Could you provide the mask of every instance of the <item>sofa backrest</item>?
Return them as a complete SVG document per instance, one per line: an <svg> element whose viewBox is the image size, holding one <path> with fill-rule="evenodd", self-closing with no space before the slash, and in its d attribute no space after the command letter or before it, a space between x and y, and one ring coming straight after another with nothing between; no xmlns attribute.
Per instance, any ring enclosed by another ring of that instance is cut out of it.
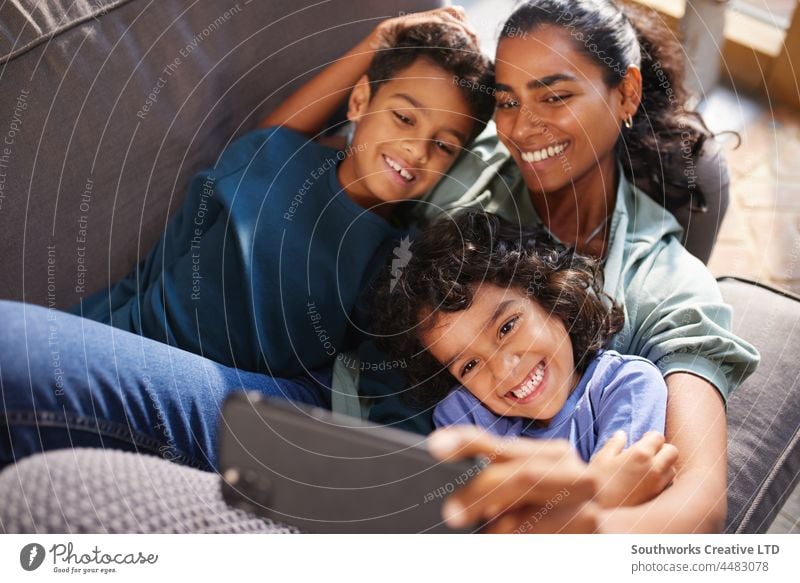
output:
<svg viewBox="0 0 800 583"><path fill-rule="evenodd" d="M63 308L122 277L145 256L180 203L191 175L210 164L229 141L254 128L260 119L296 87L357 42L382 18L437 7L442 0L373 1L369 0L228 0L211 2L182 0L24 0L0 3L0 272L0 297Z"/></svg>

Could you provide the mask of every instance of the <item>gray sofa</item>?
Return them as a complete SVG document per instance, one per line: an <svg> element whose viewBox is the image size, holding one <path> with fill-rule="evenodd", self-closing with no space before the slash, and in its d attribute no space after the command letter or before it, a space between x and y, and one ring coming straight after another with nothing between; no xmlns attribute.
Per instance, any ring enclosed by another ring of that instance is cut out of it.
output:
<svg viewBox="0 0 800 583"><path fill-rule="evenodd" d="M440 5L434 0L372 2L368 0L196 2L185 1L99 0L88 2L26 0L0 4L0 273L0 297L62 308L124 276L147 253L180 203L191 174L210 165L228 142L249 130L270 109L319 68L345 51L381 18ZM0 473L0 529L6 532L268 532L288 529L225 507L219 496L218 477L147 456L104 450L66 450L30 457ZM735 330L760 348L764 359L757 373L735 392L729 404L729 532L764 532L799 478L800 400L796 356L800 351L800 312L796 298L743 281L721 281L724 296L735 308Z"/></svg>

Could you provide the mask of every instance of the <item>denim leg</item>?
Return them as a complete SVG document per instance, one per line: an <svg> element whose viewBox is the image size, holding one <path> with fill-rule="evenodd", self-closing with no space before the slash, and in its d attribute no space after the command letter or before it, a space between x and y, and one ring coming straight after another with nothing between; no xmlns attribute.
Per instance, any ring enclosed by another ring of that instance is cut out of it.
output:
<svg viewBox="0 0 800 583"><path fill-rule="evenodd" d="M0 466L41 450L83 446L119 448L156 454L164 458L202 468L216 468L216 440L218 419L223 401L229 393L246 388L266 394L330 408L330 369L292 380L279 379L227 367L200 356L99 323L63 312L23 303L0 301Z"/></svg>

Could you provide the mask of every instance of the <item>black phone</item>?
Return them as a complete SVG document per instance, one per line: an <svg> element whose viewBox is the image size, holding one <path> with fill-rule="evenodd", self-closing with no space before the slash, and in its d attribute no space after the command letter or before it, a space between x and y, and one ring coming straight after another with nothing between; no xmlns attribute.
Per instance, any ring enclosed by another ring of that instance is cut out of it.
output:
<svg viewBox="0 0 800 583"><path fill-rule="evenodd" d="M470 532L474 529L452 529L443 522L441 511L443 499L480 471L479 460L441 462L428 452L423 436L382 426L300 403L265 397L259 393L242 391L229 396L224 404L219 435L219 455L223 497L228 504L314 533L443 533Z"/></svg>

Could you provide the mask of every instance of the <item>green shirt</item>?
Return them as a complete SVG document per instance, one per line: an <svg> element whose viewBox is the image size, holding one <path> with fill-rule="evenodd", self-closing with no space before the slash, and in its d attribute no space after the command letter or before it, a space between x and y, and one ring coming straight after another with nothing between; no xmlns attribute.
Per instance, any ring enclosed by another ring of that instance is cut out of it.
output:
<svg viewBox="0 0 800 583"><path fill-rule="evenodd" d="M716 281L703 263L691 255L680 243L682 228L672 215L633 185L621 173L610 230L609 249L604 266L604 290L623 307L625 318L624 329L613 338L609 347L621 353L642 356L656 364L664 376L677 372L688 372L703 378L715 386L725 400L733 389L754 371L759 361L759 354L755 348L731 332L732 308L723 301ZM504 146L497 139L494 125L490 124L472 148L464 154L432 193L425 197L424 204L414 206L418 219L430 218L442 212L452 212L461 208L481 208L522 224L541 223L516 164Z"/></svg>

